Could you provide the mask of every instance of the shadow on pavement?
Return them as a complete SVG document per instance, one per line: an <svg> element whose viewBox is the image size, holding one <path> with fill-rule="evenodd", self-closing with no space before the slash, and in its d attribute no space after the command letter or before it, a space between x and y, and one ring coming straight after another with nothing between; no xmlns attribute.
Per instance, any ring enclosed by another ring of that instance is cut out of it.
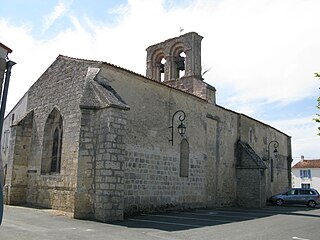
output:
<svg viewBox="0 0 320 240"><path fill-rule="evenodd" d="M235 223L236 222L249 221L255 219L270 217L278 215L287 215L320 218L320 213L319 208L310 208L298 206L285 206L279 207L273 206L269 206L262 209L224 208L206 209L200 209L196 210L179 212L177 211L170 211L159 214L142 215L127 217L123 222L114 222L110 224L132 228L145 228L156 229L164 231L177 231L186 230L204 227Z"/></svg>

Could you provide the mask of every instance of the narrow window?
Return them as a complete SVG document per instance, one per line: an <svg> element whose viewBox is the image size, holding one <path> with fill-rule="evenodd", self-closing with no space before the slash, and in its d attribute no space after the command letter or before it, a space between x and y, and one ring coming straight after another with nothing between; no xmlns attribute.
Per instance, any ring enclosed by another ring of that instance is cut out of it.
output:
<svg viewBox="0 0 320 240"><path fill-rule="evenodd" d="M8 130L7 129L4 133L3 149L4 153L6 153L9 146L10 131Z"/></svg>
<svg viewBox="0 0 320 240"><path fill-rule="evenodd" d="M181 142L180 147L180 177L188 177L189 171L189 145L187 140L185 139L184 138Z"/></svg>
<svg viewBox="0 0 320 240"><path fill-rule="evenodd" d="M61 153L60 149L61 145L60 143L61 143L60 135L58 127L57 127L54 132L53 139L52 153L51 168L51 172L60 172L60 165Z"/></svg>
<svg viewBox="0 0 320 240"><path fill-rule="evenodd" d="M249 143L253 143L253 131L251 128L249 131Z"/></svg>
<svg viewBox="0 0 320 240"><path fill-rule="evenodd" d="M61 114L55 107L48 117L45 125L44 132L42 148L41 174L45 174L56 173L60 173L61 165L62 146L63 126L63 120Z"/></svg>
<svg viewBox="0 0 320 240"><path fill-rule="evenodd" d="M271 167L270 165L271 171L271 182L273 182L274 178L274 168L273 164L274 166L273 160L271 157L271 165L270 163Z"/></svg>

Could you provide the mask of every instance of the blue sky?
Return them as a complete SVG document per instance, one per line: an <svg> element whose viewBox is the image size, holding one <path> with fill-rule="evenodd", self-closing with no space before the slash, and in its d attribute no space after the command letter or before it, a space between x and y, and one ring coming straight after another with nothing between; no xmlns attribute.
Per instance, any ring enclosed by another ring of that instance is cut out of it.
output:
<svg viewBox="0 0 320 240"><path fill-rule="evenodd" d="M13 67L8 100L8 111L12 108L28 89L48 67L59 54L81 58L106 61L145 75L145 50L148 46L179 35L180 26L184 29L184 33L191 31L197 32L204 37L202 44L202 64L205 69L211 69L204 77L205 81L217 88L217 103L222 106L248 115L273 126L292 136L292 148L295 161L302 155L307 159L320 158L320 138L317 134L317 124L311 120L317 111L316 100L320 93L319 89L320 81L314 78L313 72L320 71L319 57L320 53L320 23L318 16L319 0L190 0L130 0L126 1L86 0L52 0L48 1L38 0L0 0L0 41L14 51L8 56L18 64Z"/></svg>

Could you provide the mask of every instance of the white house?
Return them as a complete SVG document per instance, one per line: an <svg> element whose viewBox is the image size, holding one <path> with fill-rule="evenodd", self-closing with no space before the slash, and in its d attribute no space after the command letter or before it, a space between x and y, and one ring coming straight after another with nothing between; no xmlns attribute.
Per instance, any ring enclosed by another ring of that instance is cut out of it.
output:
<svg viewBox="0 0 320 240"><path fill-rule="evenodd" d="M312 188L316 189L320 192L320 159L308 160L304 160L304 156L301 156L301 161L295 164L292 168L292 187L303 188Z"/></svg>

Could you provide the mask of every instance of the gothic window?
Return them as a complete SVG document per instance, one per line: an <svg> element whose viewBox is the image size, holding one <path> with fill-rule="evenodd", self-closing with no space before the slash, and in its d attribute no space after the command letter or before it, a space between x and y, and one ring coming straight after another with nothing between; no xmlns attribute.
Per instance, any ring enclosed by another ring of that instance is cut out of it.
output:
<svg viewBox="0 0 320 240"><path fill-rule="evenodd" d="M51 158L51 172L60 172L61 154L61 142L62 144L61 137L61 131L57 126L56 128L53 135L52 155Z"/></svg>
<svg viewBox="0 0 320 240"><path fill-rule="evenodd" d="M188 177L189 173L189 145L187 140L185 139L184 138L181 142L180 147L180 177Z"/></svg>
<svg viewBox="0 0 320 240"><path fill-rule="evenodd" d="M44 131L42 151L41 173L45 174L48 173L60 173L61 165L62 144L63 130L63 122L62 117L59 111L55 107L48 117L45 126Z"/></svg>

